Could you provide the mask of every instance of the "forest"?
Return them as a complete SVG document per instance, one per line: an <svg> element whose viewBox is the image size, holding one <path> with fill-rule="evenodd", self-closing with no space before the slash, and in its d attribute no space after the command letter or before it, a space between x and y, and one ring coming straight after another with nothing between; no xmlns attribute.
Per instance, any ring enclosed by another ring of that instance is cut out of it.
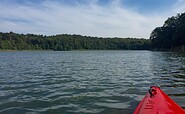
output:
<svg viewBox="0 0 185 114"><path fill-rule="evenodd" d="M178 14L175 16L173 16L169 18L164 22L163 26L159 27L156 27L152 32L150 36L151 42L151 47L153 50L172 51L178 51L185 52L185 20L185 13L180 13L182 14Z"/></svg>
<svg viewBox="0 0 185 114"><path fill-rule="evenodd" d="M149 50L150 48L150 40L145 39L127 38L105 38L95 37L76 35L63 34L59 35L47 36L31 34L18 34L13 32L5 33L0 32L0 50L51 50L58 51L77 50Z"/></svg>
<svg viewBox="0 0 185 114"><path fill-rule="evenodd" d="M180 51L185 52L185 13L181 13L171 17L167 19L161 27L157 27L152 31L149 39L145 39L141 38L142 39L132 38L108 38L96 37L77 35L64 34L58 35L47 36L43 35L29 34L18 34L13 32L5 33L0 32L0 50L52 50L57 51L78 50L146 50L167 51Z"/></svg>

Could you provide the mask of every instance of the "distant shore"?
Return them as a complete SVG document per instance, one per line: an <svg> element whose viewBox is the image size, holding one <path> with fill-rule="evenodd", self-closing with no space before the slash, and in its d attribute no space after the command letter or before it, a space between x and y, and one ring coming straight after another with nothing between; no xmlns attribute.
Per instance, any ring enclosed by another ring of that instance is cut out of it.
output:
<svg viewBox="0 0 185 114"><path fill-rule="evenodd" d="M0 50L0 52L17 52L30 51L55 51L53 50L10 50L4 49L6 50Z"/></svg>

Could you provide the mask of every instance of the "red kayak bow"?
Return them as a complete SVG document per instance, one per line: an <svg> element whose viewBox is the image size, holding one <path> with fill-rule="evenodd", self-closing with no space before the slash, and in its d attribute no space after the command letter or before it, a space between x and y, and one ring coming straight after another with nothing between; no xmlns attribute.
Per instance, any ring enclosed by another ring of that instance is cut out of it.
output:
<svg viewBox="0 0 185 114"><path fill-rule="evenodd" d="M149 91L140 103L136 109L134 113L135 114L185 114L185 111L179 106L169 97L158 87L156 86L151 86Z"/></svg>

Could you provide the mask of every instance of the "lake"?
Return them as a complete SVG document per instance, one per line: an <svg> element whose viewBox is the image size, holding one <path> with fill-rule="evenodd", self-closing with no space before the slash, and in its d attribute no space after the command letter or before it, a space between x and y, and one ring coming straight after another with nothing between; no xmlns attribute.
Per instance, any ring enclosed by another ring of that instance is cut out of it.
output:
<svg viewBox="0 0 185 114"><path fill-rule="evenodd" d="M145 95L151 85L158 85L174 100L182 107L185 108L185 54L174 53L170 52L135 51L29 51L22 51L20 52L0 52L0 113L7 114L63 114L119 114L132 114L134 110Z"/></svg>

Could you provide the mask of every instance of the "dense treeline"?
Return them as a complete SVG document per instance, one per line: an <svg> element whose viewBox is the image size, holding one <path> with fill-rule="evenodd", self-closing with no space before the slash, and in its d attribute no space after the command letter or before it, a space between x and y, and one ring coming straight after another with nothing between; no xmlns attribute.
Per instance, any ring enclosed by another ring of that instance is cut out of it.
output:
<svg viewBox="0 0 185 114"><path fill-rule="evenodd" d="M151 45L153 49L157 50L161 50L182 51L184 52L185 51L184 47L185 43L185 13L181 13L183 14L179 14L176 16L172 16L172 17L167 19L163 25L162 27L158 27L153 30L150 37L151 41Z"/></svg>
<svg viewBox="0 0 185 114"><path fill-rule="evenodd" d="M145 39L127 38L102 38L85 36L77 35L69 35L65 34L52 36L48 36L29 34L25 34L27 35L21 34L17 34L12 32L8 33L2 33L1 31L0 36L0 49L3 50L7 49L10 50L55 50L59 51L68 50L146 50L150 49L150 40Z"/></svg>

